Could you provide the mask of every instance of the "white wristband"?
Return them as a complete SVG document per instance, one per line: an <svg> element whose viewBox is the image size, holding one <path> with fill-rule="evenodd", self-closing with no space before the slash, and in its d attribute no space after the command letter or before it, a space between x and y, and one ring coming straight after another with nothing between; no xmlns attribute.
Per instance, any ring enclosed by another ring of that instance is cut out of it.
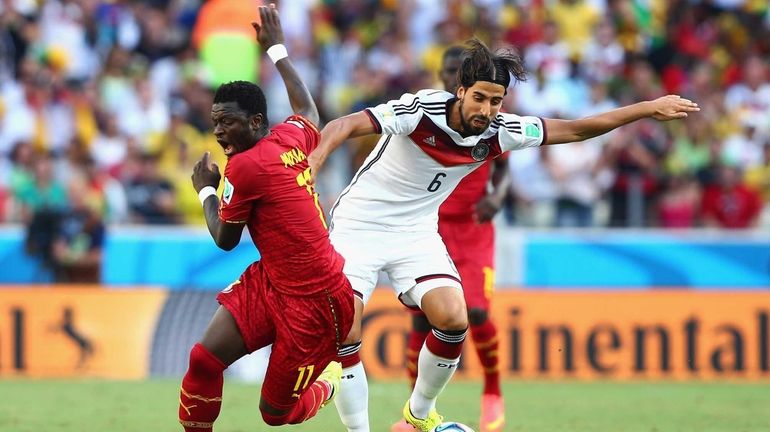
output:
<svg viewBox="0 0 770 432"><path fill-rule="evenodd" d="M267 55L270 57L274 64L280 60L289 56L285 45L281 44L275 44L266 50Z"/></svg>
<svg viewBox="0 0 770 432"><path fill-rule="evenodd" d="M206 199L211 196L216 196L217 192L215 188L211 186L206 186L200 190L198 194L199 199L201 203L201 205L203 205Z"/></svg>

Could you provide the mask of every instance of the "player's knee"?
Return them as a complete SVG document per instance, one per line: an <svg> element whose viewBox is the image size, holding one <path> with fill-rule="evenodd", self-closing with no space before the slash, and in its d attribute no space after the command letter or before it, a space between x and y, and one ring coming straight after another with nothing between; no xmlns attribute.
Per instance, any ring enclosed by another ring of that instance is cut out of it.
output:
<svg viewBox="0 0 770 432"><path fill-rule="evenodd" d="M261 411L262 416L263 420L267 425L272 426L280 426L288 424L285 416L274 416L267 414L263 411Z"/></svg>
<svg viewBox="0 0 770 432"><path fill-rule="evenodd" d="M354 325L343 342L343 345L348 345L357 343L361 341L361 329L360 325L358 326Z"/></svg>
<svg viewBox="0 0 770 432"><path fill-rule="evenodd" d="M357 343L361 342L362 328L363 302L357 297L355 297L355 313L353 322L351 327L347 335L343 341L343 345L348 345Z"/></svg>
<svg viewBox="0 0 770 432"><path fill-rule="evenodd" d="M467 312L464 303L460 302L448 302L440 312L431 318L430 322L433 327L444 330L460 330L468 328L468 321Z"/></svg>
<svg viewBox="0 0 770 432"><path fill-rule="evenodd" d="M272 426L279 426L288 424L288 411L282 410L277 409L271 406L261 398L259 405L261 415L263 420L267 425Z"/></svg>
<svg viewBox="0 0 770 432"><path fill-rule="evenodd" d="M226 367L225 364L204 347L201 343L197 343L191 350L189 357L188 373L201 377L213 378L221 375L223 371Z"/></svg>
<svg viewBox="0 0 770 432"><path fill-rule="evenodd" d="M427 318L424 314L415 314L412 319L413 329L418 332L422 332L425 333L430 331L431 327L430 323Z"/></svg>
<svg viewBox="0 0 770 432"><path fill-rule="evenodd" d="M476 326L484 324L488 318L488 311L484 309L480 308L471 308L468 312L468 319L471 326Z"/></svg>

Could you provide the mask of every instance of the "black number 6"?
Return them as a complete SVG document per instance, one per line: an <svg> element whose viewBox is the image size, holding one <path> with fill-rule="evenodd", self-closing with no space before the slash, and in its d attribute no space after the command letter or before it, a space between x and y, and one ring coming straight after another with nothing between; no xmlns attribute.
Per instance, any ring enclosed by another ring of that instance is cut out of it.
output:
<svg viewBox="0 0 770 432"><path fill-rule="evenodd" d="M436 174L436 175L429 185L428 184L427 190L430 192L434 192L438 190L441 185L441 181L439 180L443 177L446 177L446 173L440 172Z"/></svg>

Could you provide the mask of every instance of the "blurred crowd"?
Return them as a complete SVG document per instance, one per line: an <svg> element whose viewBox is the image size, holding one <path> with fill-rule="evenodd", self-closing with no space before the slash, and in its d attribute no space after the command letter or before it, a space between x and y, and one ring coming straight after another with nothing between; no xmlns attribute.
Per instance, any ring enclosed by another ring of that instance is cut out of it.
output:
<svg viewBox="0 0 770 432"><path fill-rule="evenodd" d="M575 118L674 92L699 103L703 111L677 123L642 121L588 142L515 152L508 158L513 181L505 213L507 222L522 226L700 227L746 228L770 225L770 12L767 0L294 0L278 2L291 58L315 96L325 121L421 88L441 87L436 76L444 49L475 35L494 48L516 48L528 68L530 78L509 90L503 107L507 112L553 118ZM20 223L37 227L27 241L30 250L45 249L49 260L70 265L88 263L89 252L101 247L105 224L202 224L202 211L189 180L192 164L209 149L222 169L226 161L210 132L210 105L216 86L227 79L257 79L266 91L270 121L281 121L291 110L281 81L270 61L260 57L249 22L256 16L256 0L0 0L0 223ZM373 145L371 139L352 141L329 162L318 182L329 207ZM238 8L239 21L225 14L218 16L214 8Z"/></svg>

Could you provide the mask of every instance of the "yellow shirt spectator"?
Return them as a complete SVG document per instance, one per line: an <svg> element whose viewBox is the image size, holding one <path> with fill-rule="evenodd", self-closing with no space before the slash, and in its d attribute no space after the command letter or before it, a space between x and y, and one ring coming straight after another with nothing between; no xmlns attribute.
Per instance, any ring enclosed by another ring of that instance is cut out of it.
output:
<svg viewBox="0 0 770 432"><path fill-rule="evenodd" d="M590 5L585 0L561 0L551 7L550 12L551 17L558 25L562 39L569 47L571 58L578 60L584 46L590 39L594 29L600 17L598 11Z"/></svg>

